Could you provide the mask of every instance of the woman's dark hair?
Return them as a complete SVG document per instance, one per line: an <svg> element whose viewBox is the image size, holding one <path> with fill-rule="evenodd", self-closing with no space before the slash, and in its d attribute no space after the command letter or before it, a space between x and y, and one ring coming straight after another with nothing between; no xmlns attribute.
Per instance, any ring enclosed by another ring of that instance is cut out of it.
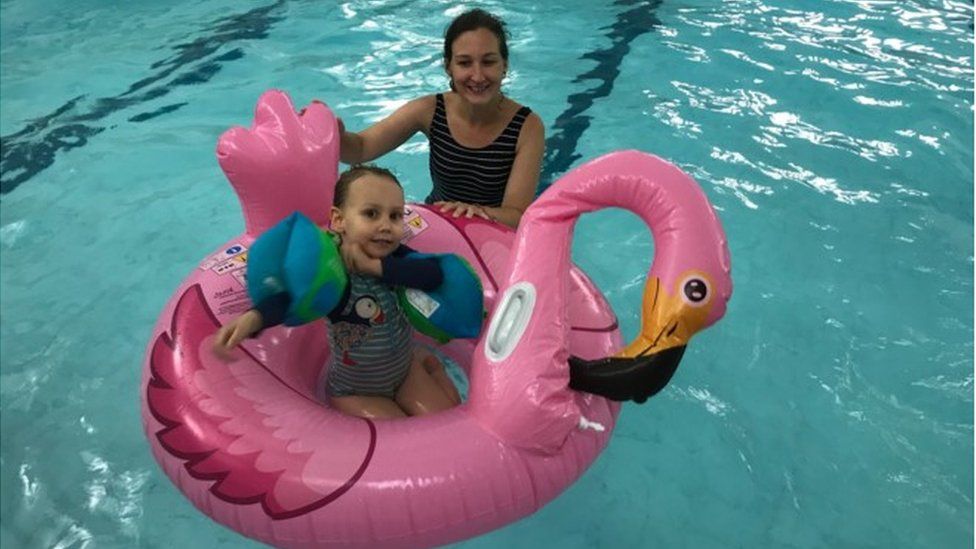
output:
<svg viewBox="0 0 976 549"><path fill-rule="evenodd" d="M396 185L402 189L402 185L394 174L389 170L379 167L367 164L358 164L351 167L340 175L336 183L334 192L333 207L341 209L344 204L348 194L349 186L355 181L368 174L387 178L393 181Z"/></svg>
<svg viewBox="0 0 976 549"><path fill-rule="evenodd" d="M472 9L456 17L446 30L444 41L444 58L445 64L450 64L453 54L452 47L457 38L463 33L483 28L488 30L496 36L499 44L499 52L506 64L508 60L507 33L505 24L502 20L482 9Z"/></svg>

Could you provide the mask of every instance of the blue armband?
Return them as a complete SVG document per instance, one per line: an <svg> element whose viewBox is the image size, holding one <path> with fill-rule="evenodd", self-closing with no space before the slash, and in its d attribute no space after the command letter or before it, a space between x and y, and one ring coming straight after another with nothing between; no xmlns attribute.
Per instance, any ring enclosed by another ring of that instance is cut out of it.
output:
<svg viewBox="0 0 976 549"><path fill-rule="evenodd" d="M483 301L483 289L479 278L471 266L460 256L453 254L417 254L409 256L413 258L433 258L439 262L443 275L443 282L436 288L429 291L400 287L397 291L401 306L410 322L416 330L442 343L454 338L473 338L479 335L485 316Z"/></svg>
<svg viewBox="0 0 976 549"><path fill-rule="evenodd" d="M348 284L348 277L337 244L332 235L322 230L303 214L295 212L259 236L248 253L247 289L252 302L257 304L270 296L284 292L289 296L289 305L283 323L290 326L300 325L325 316L333 310L341 298Z"/></svg>

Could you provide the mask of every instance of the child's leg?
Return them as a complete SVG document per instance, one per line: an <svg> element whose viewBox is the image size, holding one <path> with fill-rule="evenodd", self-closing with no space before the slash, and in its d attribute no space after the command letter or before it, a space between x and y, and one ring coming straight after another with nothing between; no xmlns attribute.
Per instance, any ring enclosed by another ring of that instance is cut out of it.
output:
<svg viewBox="0 0 976 549"><path fill-rule="evenodd" d="M378 396L365 396L352 395L344 396L330 397L331 407L345 414L364 418L377 419L405 417L406 413L391 399Z"/></svg>
<svg viewBox="0 0 976 549"><path fill-rule="evenodd" d="M419 359L424 368L427 372L441 388L452 402L456 405L461 404L461 397L455 385L448 375L443 364L433 353L424 350L418 352Z"/></svg>
<svg viewBox="0 0 976 549"><path fill-rule="evenodd" d="M437 382L427 371L421 361L415 355L406 378L396 394L396 403L408 414L412 416L429 414L449 409L455 405Z"/></svg>

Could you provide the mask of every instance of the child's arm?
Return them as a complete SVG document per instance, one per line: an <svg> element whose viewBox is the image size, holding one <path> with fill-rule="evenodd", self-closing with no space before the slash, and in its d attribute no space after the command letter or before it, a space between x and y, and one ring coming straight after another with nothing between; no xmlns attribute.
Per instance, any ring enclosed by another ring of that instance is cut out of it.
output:
<svg viewBox="0 0 976 549"><path fill-rule="evenodd" d="M283 322L290 303L290 299L287 293L282 292L268 297L263 300L254 308L247 311L220 328L215 336L212 347L215 354L224 359L231 359L230 352L245 339L257 336L264 328L277 325Z"/></svg>
<svg viewBox="0 0 976 549"><path fill-rule="evenodd" d="M435 290L443 283L443 272L439 263L436 259L428 257L418 258L410 256L417 252L406 246L400 245L393 253L381 260L381 268L379 276L382 282L395 286L401 286L428 291Z"/></svg>
<svg viewBox="0 0 976 549"><path fill-rule="evenodd" d="M370 258L357 244L342 245L341 252L344 263L349 271L368 275L378 278L387 285L415 288L426 291L431 291L439 287L443 281L443 272L439 263L436 259L425 257L421 258L411 257L416 251L402 244L389 255L381 259Z"/></svg>

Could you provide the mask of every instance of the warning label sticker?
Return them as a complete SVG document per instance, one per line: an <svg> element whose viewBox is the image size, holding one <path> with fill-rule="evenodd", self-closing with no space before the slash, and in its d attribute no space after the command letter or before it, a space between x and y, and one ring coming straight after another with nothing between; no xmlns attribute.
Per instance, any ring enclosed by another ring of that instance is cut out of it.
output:
<svg viewBox="0 0 976 549"><path fill-rule="evenodd" d="M408 302L421 313L424 317L429 319L436 311L440 307L440 303L435 300L423 291L411 288L407 288L405 292Z"/></svg>
<svg viewBox="0 0 976 549"><path fill-rule="evenodd" d="M244 312L251 308L252 305L247 293L243 288L230 287L214 292L210 301L218 316L229 315L236 315Z"/></svg>
<svg viewBox="0 0 976 549"><path fill-rule="evenodd" d="M246 289L247 286L246 269L239 269L231 272L235 280L239 283L241 287Z"/></svg>
<svg viewBox="0 0 976 549"><path fill-rule="evenodd" d="M233 257L232 257L213 266L212 269L216 274L222 275L245 268L247 261L247 253L242 253Z"/></svg>
<svg viewBox="0 0 976 549"><path fill-rule="evenodd" d="M200 266L200 270L208 270L213 268L217 265L227 261L246 252L247 248L240 244L233 244L227 248L210 256Z"/></svg>
<svg viewBox="0 0 976 549"><path fill-rule="evenodd" d="M406 242L413 238L428 228L430 226L417 211L408 207L405 208L404 217L405 232L401 242Z"/></svg>

